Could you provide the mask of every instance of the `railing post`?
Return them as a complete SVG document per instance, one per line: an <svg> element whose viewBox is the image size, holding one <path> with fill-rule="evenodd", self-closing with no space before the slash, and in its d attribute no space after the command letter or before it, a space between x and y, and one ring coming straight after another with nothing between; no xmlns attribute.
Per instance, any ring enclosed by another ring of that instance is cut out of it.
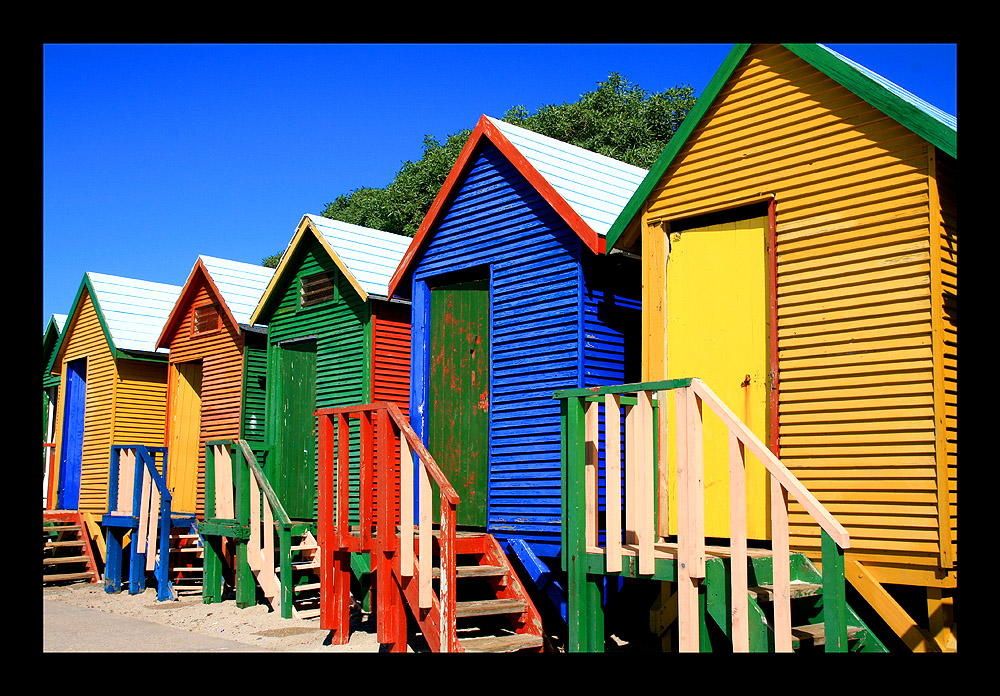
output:
<svg viewBox="0 0 1000 696"><path fill-rule="evenodd" d="M775 652L793 652L791 629L790 590L790 570L787 492L775 476L771 475L771 504L772 568Z"/></svg>
<svg viewBox="0 0 1000 696"><path fill-rule="evenodd" d="M638 484L638 498L637 525L639 548L639 575L652 575L655 570L654 545L655 541L655 531L653 471L654 467L653 448L653 413L651 391L639 390L636 395L637 401L637 443L638 448L637 459L639 468L636 473Z"/></svg>
<svg viewBox="0 0 1000 696"><path fill-rule="evenodd" d="M620 572L622 568L622 517L621 456L621 418L620 397L616 394L605 394L605 439L606 443L605 462L605 549L605 572Z"/></svg>
<svg viewBox="0 0 1000 696"><path fill-rule="evenodd" d="M847 652L847 612L845 588L845 570L843 549L822 529L821 536L823 591L824 600L825 652Z"/></svg>
<svg viewBox="0 0 1000 696"><path fill-rule="evenodd" d="M573 652L595 652L603 650L603 616L601 607L600 586L590 581L587 572L586 524L585 435L585 411L583 397L567 397L562 400L565 426L565 454L563 478L565 482L567 542L564 552L566 556L568 589L567 596L568 608L567 617L568 651Z"/></svg>
<svg viewBox="0 0 1000 696"><path fill-rule="evenodd" d="M236 488L235 513L237 522L252 531L255 518L259 523L260 509L251 509L251 474L242 449L238 445L235 449L234 467ZM236 602L238 609L253 606L256 602L256 587L251 564L250 540L241 538L237 540Z"/></svg>
<svg viewBox="0 0 1000 696"><path fill-rule="evenodd" d="M598 402L592 401L584 401L584 425L585 433L584 437L585 449L584 461L585 499L585 542L586 548L596 547L598 543L598 473L599 423Z"/></svg>
<svg viewBox="0 0 1000 696"><path fill-rule="evenodd" d="M731 638L734 652L749 652L749 616L747 552L745 473L745 451L735 432L730 428L728 432L729 444L730 521L731 554L730 559L731 617Z"/></svg>
<svg viewBox="0 0 1000 696"><path fill-rule="evenodd" d="M455 589L457 574L456 569L455 538L456 510L454 505L441 494L440 509L440 622L440 646L441 652L459 652L456 623L456 602Z"/></svg>

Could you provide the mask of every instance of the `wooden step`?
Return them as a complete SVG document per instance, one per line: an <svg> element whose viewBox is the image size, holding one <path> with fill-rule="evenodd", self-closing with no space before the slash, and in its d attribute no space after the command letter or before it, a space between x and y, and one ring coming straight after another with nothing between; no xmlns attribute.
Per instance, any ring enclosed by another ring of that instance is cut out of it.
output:
<svg viewBox="0 0 1000 696"><path fill-rule="evenodd" d="M542 647L544 642L542 636L534 634L507 634L496 636L488 636L460 639L459 643L466 652L482 652L486 653L501 652L513 652L526 649L537 649Z"/></svg>
<svg viewBox="0 0 1000 696"><path fill-rule="evenodd" d="M470 565L466 566L456 566L456 577L460 578L465 577L505 577L508 573L507 569L503 566L489 565ZM436 567L432 569L432 578L440 578L440 568Z"/></svg>
<svg viewBox="0 0 1000 696"><path fill-rule="evenodd" d="M456 617L465 617L508 614L519 614L524 612L527 606L525 602L517 599L491 599L489 600L461 601L456 602Z"/></svg>
<svg viewBox="0 0 1000 696"><path fill-rule="evenodd" d="M294 592L301 592L317 590L321 589L321 582L316 582L314 583L305 583L297 585L293 587Z"/></svg>
<svg viewBox="0 0 1000 696"><path fill-rule="evenodd" d="M71 531L81 532L82 530L79 524L61 524L49 525L43 524L43 534L61 533Z"/></svg>
<svg viewBox="0 0 1000 696"><path fill-rule="evenodd" d="M825 644L825 625L821 623L792 627L793 648L798 648L804 645L820 646ZM859 627L847 625L847 636L848 640L853 640L862 629Z"/></svg>
<svg viewBox="0 0 1000 696"><path fill-rule="evenodd" d="M43 575L43 582L48 582L66 580L91 579L93 578L93 573L89 572L83 572L79 573L51 574Z"/></svg>
<svg viewBox="0 0 1000 696"><path fill-rule="evenodd" d="M43 558L43 563L47 565L54 564L60 564L73 563L88 562L88 556L62 556L60 557L49 557Z"/></svg>
<svg viewBox="0 0 1000 696"><path fill-rule="evenodd" d="M44 545L46 548L67 547L75 546L78 547L82 547L86 542L82 540L72 540L68 541L46 541Z"/></svg>
<svg viewBox="0 0 1000 696"><path fill-rule="evenodd" d="M789 587L789 595L790 599L801 597L815 596L822 593L822 585L800 581L791 581ZM748 591L753 594L758 601L771 602L774 597L774 589L772 585L761 585L748 588Z"/></svg>

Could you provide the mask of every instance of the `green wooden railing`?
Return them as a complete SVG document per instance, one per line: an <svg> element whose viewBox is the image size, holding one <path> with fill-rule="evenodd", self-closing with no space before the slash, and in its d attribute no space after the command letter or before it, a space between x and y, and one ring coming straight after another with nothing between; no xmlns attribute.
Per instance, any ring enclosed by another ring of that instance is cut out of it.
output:
<svg viewBox="0 0 1000 696"><path fill-rule="evenodd" d="M701 379L693 378L559 391L553 397L562 401L563 568L568 574L568 642L571 651L599 651L603 649L603 617L600 610L602 575L622 572L624 564L638 576L677 581L679 648L686 652L700 650L698 586L705 578L706 553L702 437L703 405L728 427L729 442L732 639L734 652L749 651L745 463L746 450L762 463L770 478L774 600L774 647L779 652L792 651L789 571L788 494L807 511L821 529L826 652L839 652L848 649L843 550L851 545L847 531ZM672 391L675 401L676 481L668 481L666 400ZM599 479L599 415L603 405L605 432L621 432L622 408L625 413L625 467L619 437L604 438L605 475ZM603 482L606 511L621 509L622 515L605 514L602 529L598 512L598 494ZM676 529L670 529L667 502L671 486L676 492ZM675 534L676 544L662 543Z"/></svg>
<svg viewBox="0 0 1000 696"><path fill-rule="evenodd" d="M292 536L308 525L290 520L257 459L257 453L265 454L268 448L240 439L207 441L205 460L205 520L200 526L205 543L203 603L221 602L222 538L233 538L236 544L235 563L236 602L241 608L255 604L257 583L261 586L273 609L284 618L291 618L294 593L292 562ZM274 535L278 536L279 572L274 574Z"/></svg>

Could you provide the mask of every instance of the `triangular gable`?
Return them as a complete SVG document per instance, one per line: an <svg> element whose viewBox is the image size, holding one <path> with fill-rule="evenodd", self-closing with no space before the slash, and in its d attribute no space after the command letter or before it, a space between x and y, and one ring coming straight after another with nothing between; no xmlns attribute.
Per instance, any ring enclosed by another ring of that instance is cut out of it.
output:
<svg viewBox="0 0 1000 696"><path fill-rule="evenodd" d="M70 333L86 292L91 299L110 352L115 358L140 356L130 353L158 353L156 342L158 333L181 291L182 287L102 274L86 272L68 315L68 319L54 352L53 363L58 361L67 337Z"/></svg>
<svg viewBox="0 0 1000 696"><path fill-rule="evenodd" d="M403 284L430 240L430 236L487 141L495 146L578 236L594 254L605 252L605 234L646 174L645 170L483 115L473 131L421 224L389 285L389 295L409 295Z"/></svg>
<svg viewBox="0 0 1000 696"><path fill-rule="evenodd" d="M936 108L886 79L820 44L781 44L787 49L839 84L957 160L957 119ZM656 186L753 44L736 44L732 49L698 100L624 208L607 234L607 246L612 248L634 221L652 190Z"/></svg>
<svg viewBox="0 0 1000 696"><path fill-rule="evenodd" d="M52 314L43 333L43 375L47 375L51 372L52 364L52 359L55 353L55 349L66 322L67 316L62 314Z"/></svg>
<svg viewBox="0 0 1000 696"><path fill-rule="evenodd" d="M257 323L272 300L276 299L279 288L284 287L284 280L297 272L291 261L295 251L310 234L316 239L362 300L366 301L371 297L388 297L388 282L392 272L398 265L409 243L408 237L325 218L321 216L306 214L300 221L293 236L281 258L280 262L250 318L251 323Z"/></svg>
<svg viewBox="0 0 1000 696"><path fill-rule="evenodd" d="M188 308L204 283L211 297L219 303L225 321L237 331L240 325L248 325L252 311L274 274L275 269L200 255L192 269L178 299L160 333L156 343L157 348L169 348L170 339L179 329L179 323L183 320Z"/></svg>

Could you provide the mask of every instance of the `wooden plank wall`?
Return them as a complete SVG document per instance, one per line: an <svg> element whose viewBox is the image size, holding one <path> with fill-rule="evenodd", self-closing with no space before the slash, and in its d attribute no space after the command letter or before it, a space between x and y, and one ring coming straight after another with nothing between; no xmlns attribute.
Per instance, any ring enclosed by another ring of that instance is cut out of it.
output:
<svg viewBox="0 0 1000 696"><path fill-rule="evenodd" d="M366 378L370 357L366 332L370 308L357 294L315 237L307 237L298 245L290 262L296 270L281 286L272 290L280 295L271 315L262 317L260 321L268 325L268 353L279 350L282 341L315 337L317 345L316 409L366 403L370 395L370 383ZM300 308L300 278L322 272L334 272L337 276L337 300L305 308ZM266 429L269 443L274 443L281 436L277 429L272 396L274 385L269 377L267 404ZM352 511L357 509L357 483L352 480L350 499ZM358 452L359 434L355 424L351 431L352 452ZM276 363L269 357L269 366ZM352 462L352 471L356 471L356 465Z"/></svg>
<svg viewBox="0 0 1000 696"><path fill-rule="evenodd" d="M243 371L242 337L238 328L227 324L222 318L224 314L220 309L219 329L195 333L193 327L195 308L218 301L209 291L203 279L194 297L186 308L174 334L169 339L170 365L196 361L202 362L201 416L197 466L190 469L197 477L196 514L200 518L204 512L204 451L206 441L239 438ZM176 471L181 462L171 461L170 467ZM169 427L168 423L165 442L169 442Z"/></svg>
<svg viewBox="0 0 1000 696"><path fill-rule="evenodd" d="M929 164L933 147L780 46L755 46L746 56L647 201L646 221L771 193L777 201L777 289L780 458L850 531L854 557L879 569L882 581L918 581L932 577L939 558L935 431L930 239L929 234ZM791 506L792 547L818 556L819 542L800 506ZM664 261L644 254L648 272Z"/></svg>
<svg viewBox="0 0 1000 696"><path fill-rule="evenodd" d="M406 417L409 412L410 364L410 304L391 303L372 300L372 320L371 401L387 401L395 404ZM378 456L378 426L373 428L375 458ZM394 448L393 457L398 466L400 451L398 440ZM398 521L398 504L393 511ZM398 489L398 475L393 485ZM377 476L373 484L377 493Z"/></svg>
<svg viewBox="0 0 1000 696"><path fill-rule="evenodd" d="M84 289L76 314L69 319L64 331L65 341L58 363L53 370L61 372L60 394L66 394L66 363L83 358L87 359L85 422L81 475L81 484L79 510L102 515L107 509L107 502L115 383L117 379L115 364L89 292ZM59 409L55 433L57 450L56 462L61 456L63 409Z"/></svg>
<svg viewBox="0 0 1000 696"><path fill-rule="evenodd" d="M560 443L559 404L551 397L554 390L581 385L583 365L581 342L583 329L581 243L577 236L494 146L487 144L471 165L414 271L414 347L429 345L426 330L421 327L421 282L435 284L435 278L450 272L489 268L491 303L490 497L487 529L501 539L515 537L527 540L541 556L555 555L560 549ZM426 409L426 371L413 374L415 409ZM414 356L415 370L426 370L420 356ZM418 433L425 437L418 420L413 419Z"/></svg>

